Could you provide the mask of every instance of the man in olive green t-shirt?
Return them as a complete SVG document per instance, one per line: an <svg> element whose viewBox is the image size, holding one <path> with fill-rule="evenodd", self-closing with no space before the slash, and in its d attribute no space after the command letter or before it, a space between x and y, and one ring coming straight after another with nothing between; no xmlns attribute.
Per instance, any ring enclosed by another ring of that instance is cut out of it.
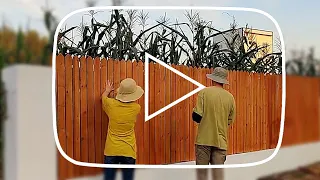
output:
<svg viewBox="0 0 320 180"><path fill-rule="evenodd" d="M198 133L196 139L196 165L207 165L212 164L216 165L225 163L226 157L228 140L227 142L228 126L234 122L236 109L234 98L232 94L224 89L223 88L223 84L228 84L227 77L227 70L226 70L217 66L211 74L207 74L207 77L213 81L213 86L205 88L199 92L196 106L193 111L192 117L195 122L198 123ZM214 180L224 180L223 169L213 169L212 174ZM197 176L198 180L207 180L207 169L197 169Z"/></svg>

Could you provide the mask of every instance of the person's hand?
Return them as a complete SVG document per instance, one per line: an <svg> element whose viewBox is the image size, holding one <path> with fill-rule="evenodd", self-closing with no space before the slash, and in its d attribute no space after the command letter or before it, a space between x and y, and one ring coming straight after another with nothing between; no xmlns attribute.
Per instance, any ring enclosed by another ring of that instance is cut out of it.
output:
<svg viewBox="0 0 320 180"><path fill-rule="evenodd" d="M106 92L110 92L109 93L114 90L113 85L113 83L108 80L106 84Z"/></svg>

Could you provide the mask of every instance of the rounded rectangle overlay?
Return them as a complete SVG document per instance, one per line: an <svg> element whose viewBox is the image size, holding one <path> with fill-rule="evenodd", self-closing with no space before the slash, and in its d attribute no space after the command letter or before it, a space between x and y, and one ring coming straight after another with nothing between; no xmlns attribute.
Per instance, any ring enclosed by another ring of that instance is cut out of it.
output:
<svg viewBox="0 0 320 180"><path fill-rule="evenodd" d="M52 61L52 98L53 130L55 142L58 149L61 155L67 160L72 163L76 165L89 167L110 168L166 168L171 169L200 168L230 168L249 167L263 164L269 161L274 158L280 149L283 137L284 127L285 108L286 90L286 83L285 58L285 51L284 40L282 32L277 21L269 14L261 10L252 8L234 7L208 7L186 6L101 6L99 7L92 7L80 9L72 12L65 16L59 23L55 33ZM127 10L131 9L142 10L204 10L227 11L245 11L257 13L261 14L265 16L271 20L274 24L279 34L281 45L282 56L284 60L282 60L282 94L281 119L280 128L278 142L276 147L273 153L267 158L263 160L255 162L242 164L235 164L213 165L174 165L176 164L168 165L146 165L138 164L134 165L114 164L105 164L82 162L73 159L68 156L63 150L59 141L57 129L56 106L56 61L57 41L59 31L65 21L71 16L81 12L87 12L91 10L111 10L113 9L122 9Z"/></svg>

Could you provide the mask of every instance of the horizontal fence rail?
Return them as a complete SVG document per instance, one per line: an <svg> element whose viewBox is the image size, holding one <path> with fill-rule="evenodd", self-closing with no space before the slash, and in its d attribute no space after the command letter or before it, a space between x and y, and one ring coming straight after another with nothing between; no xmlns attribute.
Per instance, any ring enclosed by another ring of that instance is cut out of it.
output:
<svg viewBox="0 0 320 180"><path fill-rule="evenodd" d="M57 125L60 144L68 156L78 161L87 162L103 163L103 153L108 127L108 118L102 110L100 98L105 89L107 80L113 81L116 89L119 85L120 81L128 77L133 78L144 89L144 64L140 62L123 61L86 57L75 57L58 55L56 61L56 69ZM230 84L224 87L235 96L237 111L235 123L230 127L228 135L228 154L233 154L263 150L277 147L281 115L282 79L280 75L267 75L255 73L229 71L229 78ZM191 119L192 110L195 105L197 96L194 95L145 123L144 120L144 95L138 102L142 108L136 123L137 153L137 164L169 164L195 160L195 151L194 144L197 131L197 126ZM149 63L149 114L154 112L174 101L196 88L195 86L167 69L158 64ZM70 164L59 154L59 180L77 176L95 174L102 169L80 167ZM179 65L173 65L174 68L203 84L207 86L211 86L211 81L206 78L206 74L211 73L213 69L201 68L196 68Z"/></svg>

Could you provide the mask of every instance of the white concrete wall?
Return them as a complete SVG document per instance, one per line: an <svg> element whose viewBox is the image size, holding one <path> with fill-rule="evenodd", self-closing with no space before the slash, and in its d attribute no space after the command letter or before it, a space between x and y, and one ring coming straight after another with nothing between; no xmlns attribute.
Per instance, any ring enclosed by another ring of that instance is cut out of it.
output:
<svg viewBox="0 0 320 180"><path fill-rule="evenodd" d="M51 68L32 66L21 65L9 67L3 70L3 76L7 92L8 110L8 119L5 123L5 180L57 180L57 161L56 154L57 152L53 136L52 120L51 83ZM225 169L226 180L242 179L249 180L255 180L260 176L293 168L320 160L320 142L304 145L282 148L277 156L268 163L258 166L249 168ZM147 180L151 179L155 180L172 179L195 180L195 170L171 169L139 169L136 172L136 180ZM261 160L272 154L273 150L266 150L257 152L228 156L226 164L251 162ZM92 177L78 178L76 179L91 179L102 180L102 175ZM121 176L117 176L119 180Z"/></svg>
<svg viewBox="0 0 320 180"><path fill-rule="evenodd" d="M225 180L257 180L259 177L275 173L297 168L297 167L320 161L320 142L315 143L306 144L295 146L288 147L280 149L280 150L276 157L267 163L258 166L246 168L231 168L225 169ZM137 169L135 179L138 180L161 180L165 179L170 180L175 180L179 179L188 180L196 180L196 171L193 169ZM261 151L228 156L227 159L226 164L230 164L251 162L258 161L270 156L274 150L264 150L266 151ZM74 180L103 180L102 175L88 177L78 178L71 179ZM118 172L118 176L116 180L121 180L121 172ZM179 163L182 164L196 164L193 162L188 162L186 163ZM209 180L212 178L209 175Z"/></svg>
<svg viewBox="0 0 320 180"><path fill-rule="evenodd" d="M56 151L52 127L51 82L51 68L45 67L20 65L18 66L12 66L3 70L3 78L7 92L8 114L8 118L5 122L5 147L4 151L5 155L5 180L38 180L42 179L49 180L57 180L57 164Z"/></svg>

